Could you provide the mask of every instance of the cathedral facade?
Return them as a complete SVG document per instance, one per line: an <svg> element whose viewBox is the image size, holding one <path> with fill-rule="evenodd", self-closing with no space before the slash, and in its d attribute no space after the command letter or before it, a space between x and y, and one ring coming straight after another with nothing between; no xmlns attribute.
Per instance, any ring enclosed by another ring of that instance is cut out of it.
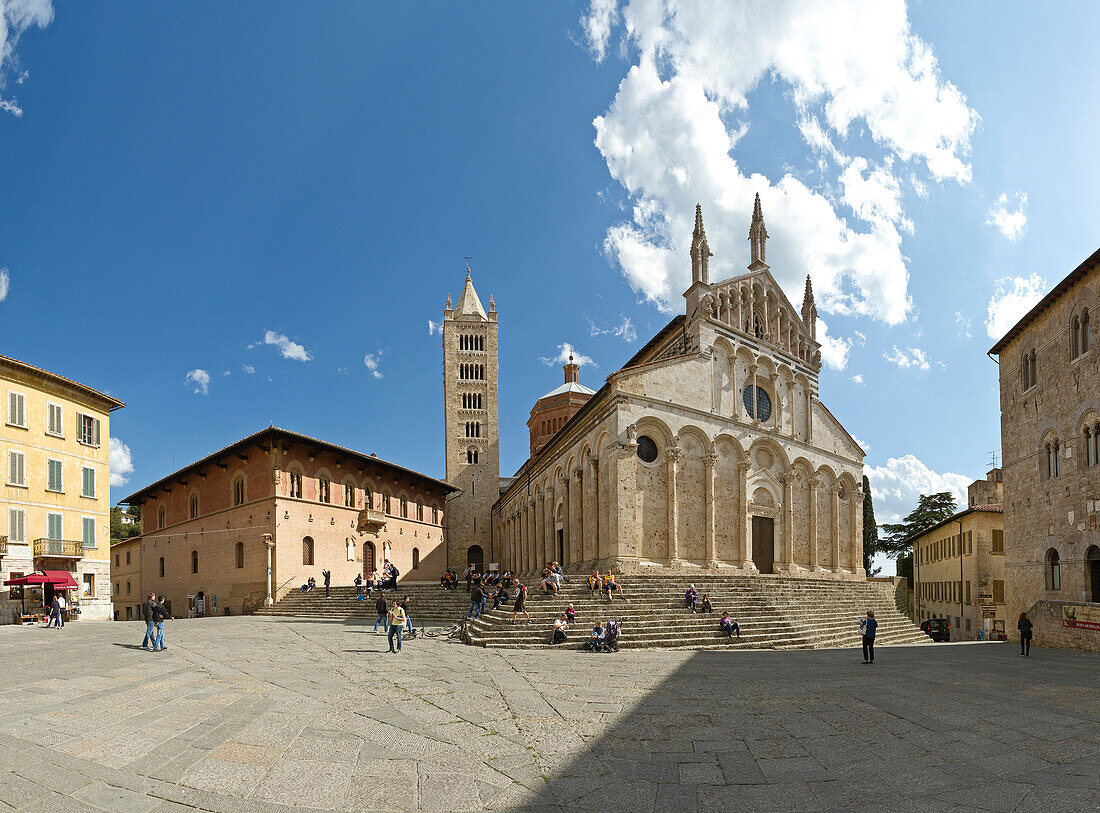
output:
<svg viewBox="0 0 1100 813"><path fill-rule="evenodd" d="M532 455L490 503L491 539L477 538L489 560L521 573L537 572L546 561L560 561L567 570L613 569L618 572L693 570L862 578L862 449L819 399L820 344L816 341L816 310L809 278L800 310L793 308L766 264L766 231L758 197L749 233L751 261L747 273L714 283L709 280L709 248L698 208L691 252L692 285L685 293L686 308L592 394L548 437L532 438ZM447 480L464 488L452 475L452 463L462 467L464 441L448 392ZM486 508L478 497L458 496L452 502L478 513ZM489 440L495 465L495 319L493 323L493 430ZM450 506L447 521L464 516ZM459 304L451 323L461 329ZM450 530L452 546L466 544ZM455 559L468 560L467 555L455 549Z"/></svg>

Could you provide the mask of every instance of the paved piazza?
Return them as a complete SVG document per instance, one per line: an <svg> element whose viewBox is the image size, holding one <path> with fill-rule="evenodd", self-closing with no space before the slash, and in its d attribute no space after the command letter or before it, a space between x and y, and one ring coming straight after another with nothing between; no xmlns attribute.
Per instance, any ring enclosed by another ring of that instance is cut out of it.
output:
<svg viewBox="0 0 1100 813"><path fill-rule="evenodd" d="M690 811L696 810L1077 811L1100 809L1100 656L1039 648L1025 661L1010 644L881 648L876 666L863 666L856 651L691 653L656 651L595 655L573 651L519 652L474 649L443 638L411 641L401 656L387 655L384 637L361 625L247 617L171 622L167 627L168 652L153 654L138 649L144 625L136 623L73 623L63 631L5 626L0 636L0 805L35 811L509 810Z"/></svg>

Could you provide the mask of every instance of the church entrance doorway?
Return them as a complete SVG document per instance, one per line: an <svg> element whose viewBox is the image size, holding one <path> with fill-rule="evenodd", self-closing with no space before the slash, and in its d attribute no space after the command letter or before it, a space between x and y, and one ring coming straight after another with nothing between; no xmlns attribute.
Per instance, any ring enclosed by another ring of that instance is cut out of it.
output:
<svg viewBox="0 0 1100 813"><path fill-rule="evenodd" d="M467 564L474 567L479 573L483 572L484 556L483 551L480 545L473 545L468 549L467 556Z"/></svg>
<svg viewBox="0 0 1100 813"><path fill-rule="evenodd" d="M1086 582L1089 588L1091 602L1100 602L1100 547L1093 545L1086 552Z"/></svg>
<svg viewBox="0 0 1100 813"><path fill-rule="evenodd" d="M369 541L364 543L363 552L363 561L364 577L369 578L371 573L375 571L375 549L373 544Z"/></svg>
<svg viewBox="0 0 1100 813"><path fill-rule="evenodd" d="M769 574L773 573L774 553L774 520L769 517L753 516L752 521L752 558L757 570L761 573Z"/></svg>

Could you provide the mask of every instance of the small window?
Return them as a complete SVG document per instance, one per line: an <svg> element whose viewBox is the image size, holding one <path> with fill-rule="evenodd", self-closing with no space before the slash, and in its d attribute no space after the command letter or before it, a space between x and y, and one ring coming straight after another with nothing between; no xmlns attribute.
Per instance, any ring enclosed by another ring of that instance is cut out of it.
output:
<svg viewBox="0 0 1100 813"><path fill-rule="evenodd" d="M382 495L382 510L385 514L389 515L391 506L390 501L390 495L384 492Z"/></svg>
<svg viewBox="0 0 1100 813"><path fill-rule="evenodd" d="M61 405L48 402L47 407L48 414L47 429L48 434L60 437L63 435L63 414Z"/></svg>
<svg viewBox="0 0 1100 813"><path fill-rule="evenodd" d="M82 485L81 496L88 498L96 498L96 472L94 468L88 467L82 467Z"/></svg>
<svg viewBox="0 0 1100 813"><path fill-rule="evenodd" d="M233 486L233 490L234 506L242 505L245 501L245 478L242 476L238 476L235 480Z"/></svg>
<svg viewBox="0 0 1100 813"><path fill-rule="evenodd" d="M289 497L301 499L302 495L302 476L300 472L292 471L289 474Z"/></svg>
<svg viewBox="0 0 1100 813"><path fill-rule="evenodd" d="M1058 552L1052 548L1047 551L1046 558L1046 589L1052 591L1060 591L1060 558Z"/></svg>
<svg viewBox="0 0 1100 813"><path fill-rule="evenodd" d="M94 598L95 594L95 575L90 573L84 573L82 579L82 598Z"/></svg>
<svg viewBox="0 0 1100 813"><path fill-rule="evenodd" d="M159 563L159 572L160 578L165 578L165 558L160 556Z"/></svg>
<svg viewBox="0 0 1100 813"><path fill-rule="evenodd" d="M199 560L199 556L197 550L193 550L191 553L191 572L194 574L198 574Z"/></svg>
<svg viewBox="0 0 1100 813"><path fill-rule="evenodd" d="M658 449L654 440L650 436L642 435L637 437L637 455L644 463L652 463L657 459L658 453Z"/></svg>
<svg viewBox="0 0 1100 813"><path fill-rule="evenodd" d="M993 580L992 584L993 602L995 604L1005 604L1005 584L1003 580Z"/></svg>
<svg viewBox="0 0 1100 813"><path fill-rule="evenodd" d="M192 494L189 501L189 515L192 520L199 516L199 499L197 494Z"/></svg>
<svg viewBox="0 0 1100 813"><path fill-rule="evenodd" d="M63 488L62 478L63 472L62 460L47 460L47 491L62 492Z"/></svg>
<svg viewBox="0 0 1100 813"><path fill-rule="evenodd" d="M158 509L158 529L163 529L166 524L166 510L164 506L160 506Z"/></svg>
<svg viewBox="0 0 1100 813"><path fill-rule="evenodd" d="M314 566L314 540L308 536L303 539L303 565L308 566Z"/></svg>
<svg viewBox="0 0 1100 813"><path fill-rule="evenodd" d="M423 521L423 505L417 502L416 507L416 519L419 521Z"/></svg>
<svg viewBox="0 0 1100 813"><path fill-rule="evenodd" d="M408 518L408 504L406 498L400 498L400 516L403 518Z"/></svg>
<svg viewBox="0 0 1100 813"><path fill-rule="evenodd" d="M344 489L344 503L346 507L354 507L356 503L355 494L355 487L351 484L345 484Z"/></svg>
<svg viewBox="0 0 1100 813"><path fill-rule="evenodd" d="M419 569L420 563L420 553L418 548L414 547L412 551L412 569Z"/></svg>
<svg viewBox="0 0 1100 813"><path fill-rule="evenodd" d="M47 513L47 538L51 540L63 540L63 516L59 513Z"/></svg>
<svg viewBox="0 0 1100 813"><path fill-rule="evenodd" d="M438 515L438 508L433 506L432 511L432 524L439 524Z"/></svg>
<svg viewBox="0 0 1100 813"><path fill-rule="evenodd" d="M96 546L96 527L94 518L84 517L82 520L82 546L86 549L94 549Z"/></svg>
<svg viewBox="0 0 1100 813"><path fill-rule="evenodd" d="M326 503L330 502L330 481L326 478L320 477L318 481L318 489L319 501Z"/></svg>
<svg viewBox="0 0 1100 813"><path fill-rule="evenodd" d="M128 549L126 552L126 563L127 565L131 564L131 553ZM116 556L116 565L117 563L117 554Z"/></svg>
<svg viewBox="0 0 1100 813"><path fill-rule="evenodd" d="M468 449L467 452L467 464L474 464L478 463L478 451L475 449Z"/></svg>
<svg viewBox="0 0 1100 813"><path fill-rule="evenodd" d="M131 594L131 582L127 580L126 585L126 591L125 591L127 595Z"/></svg>
<svg viewBox="0 0 1100 813"><path fill-rule="evenodd" d="M244 547L243 542L238 541L236 544L236 568L241 569L244 567Z"/></svg>
<svg viewBox="0 0 1100 813"><path fill-rule="evenodd" d="M17 486L26 486L25 473L25 456L23 452L9 451L8 460L8 485Z"/></svg>
<svg viewBox="0 0 1100 813"><path fill-rule="evenodd" d="M9 391L7 424L25 428L25 396L21 393Z"/></svg>
<svg viewBox="0 0 1100 813"><path fill-rule="evenodd" d="M1004 553L1004 539L1003 530L999 529L993 529L991 533L992 552L1002 554Z"/></svg>
<svg viewBox="0 0 1100 813"><path fill-rule="evenodd" d="M25 513L24 509L14 509L9 509L8 516L8 542L16 543L25 543Z"/></svg>
<svg viewBox="0 0 1100 813"><path fill-rule="evenodd" d="M101 427L100 420L90 415L79 413L77 415L77 433L78 441L85 445L97 447L100 446L100 431Z"/></svg>
<svg viewBox="0 0 1100 813"><path fill-rule="evenodd" d="M770 398L766 392L760 387L755 387L751 385L745 388L743 395L743 401L748 415L753 418L761 422L765 422L769 419L771 411L771 405Z"/></svg>
<svg viewBox="0 0 1100 813"><path fill-rule="evenodd" d="M368 487L365 491L365 499L367 509L374 509L373 491Z"/></svg>
<svg viewBox="0 0 1100 813"><path fill-rule="evenodd" d="M115 565L117 568L120 564L120 554L116 553L115 558Z"/></svg>

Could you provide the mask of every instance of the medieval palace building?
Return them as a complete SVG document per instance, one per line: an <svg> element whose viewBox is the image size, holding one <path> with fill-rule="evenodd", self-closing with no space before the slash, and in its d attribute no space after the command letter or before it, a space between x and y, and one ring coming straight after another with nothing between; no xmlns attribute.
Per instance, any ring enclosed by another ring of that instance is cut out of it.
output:
<svg viewBox="0 0 1100 813"><path fill-rule="evenodd" d="M486 315L468 277L458 307L445 310L444 350L447 480L463 490L449 500L447 514L450 563L493 562L518 572L533 572L552 559L572 570L610 568L620 572L699 570L862 578L862 450L819 399L820 346L816 340L816 310L809 277L800 309L795 310L775 280L766 261L767 234L758 197L749 231L750 263L745 274L712 283L709 274L710 250L698 207L691 250L692 284L685 293L685 313L674 318L595 393L578 384L575 367L566 364L566 383L538 401L530 419L531 456L511 479L498 480L497 427L497 316L491 303Z"/></svg>

